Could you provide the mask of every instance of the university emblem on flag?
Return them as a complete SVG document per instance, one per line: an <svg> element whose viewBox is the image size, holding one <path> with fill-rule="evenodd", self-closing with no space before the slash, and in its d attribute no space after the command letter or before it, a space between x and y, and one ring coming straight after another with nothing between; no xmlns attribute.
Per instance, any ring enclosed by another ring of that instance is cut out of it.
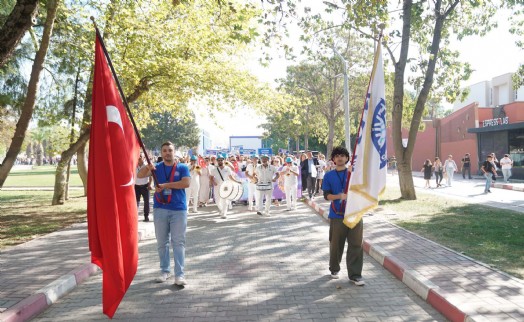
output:
<svg viewBox="0 0 524 322"><path fill-rule="evenodd" d="M385 102L383 98L381 98L375 109L373 117L373 125L371 131L371 138L374 146L380 156L380 169L384 168L387 163L386 148L386 124L385 120L386 114L386 106Z"/></svg>

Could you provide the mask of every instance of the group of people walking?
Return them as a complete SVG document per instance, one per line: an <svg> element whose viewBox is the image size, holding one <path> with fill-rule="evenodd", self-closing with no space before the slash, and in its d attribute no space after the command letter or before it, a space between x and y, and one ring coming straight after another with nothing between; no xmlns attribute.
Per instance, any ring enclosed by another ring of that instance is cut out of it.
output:
<svg viewBox="0 0 524 322"><path fill-rule="evenodd" d="M182 286L187 284L184 271L187 221L189 200L193 198L193 212L198 204L208 203L210 190L206 191L206 187L211 186L220 217L227 218L227 212L231 205L230 200L220 197L219 188L228 181L240 184L234 173L239 165L227 160L229 156L221 154L204 158L205 166L195 157L191 157L187 163L176 157L172 142L164 142L161 147L162 161L148 164L144 161L144 154L140 155L138 164L136 185L137 203L139 203L140 197L144 197L144 221L149 221L149 199L147 195L152 183L151 176L155 175L157 184L154 190L154 221L161 275L155 281L164 282L171 278L170 244L173 250L175 285ZM360 286L365 284L362 278L363 256L362 240L363 222L351 230L343 224L343 217L346 197L343 177L352 169L348 167L349 153L343 146L333 149L332 158L334 172L330 170L319 184L326 200L330 200L332 204L329 217L332 222L329 233L330 249L329 267L332 277L337 279L346 241L348 245L346 257L346 264L350 281ZM283 160L285 165L280 168L279 160L275 158L271 161L268 155L259 156L254 155L242 166L249 181L248 188L248 211L256 210L259 216L269 216L273 184L280 176L284 177L287 210L295 210L298 181L298 177L306 171L308 181L317 183L320 160L315 161L310 155L299 162L292 156L288 156ZM315 192L312 185L307 185L311 197Z"/></svg>
<svg viewBox="0 0 524 322"><path fill-rule="evenodd" d="M430 181L433 174L435 175L436 187L441 187L443 178L446 177L446 186L452 186L453 178L455 172L459 172L458 166L454 160L452 155L449 155L443 164L439 157L435 157L433 164L428 158L424 163L421 170L424 174L425 184L425 188L431 188ZM514 162L509 158L509 154L505 154L504 158L499 161L496 157L494 153L490 153L482 164L481 170L486 180L486 186L485 193L489 193L491 192L488 187L491 185L492 180L496 180L497 172L500 168L506 184L511 176L511 169ZM471 158L469 153L466 153L461 160L461 170L463 179L466 179L466 174L468 179L472 179L471 172Z"/></svg>

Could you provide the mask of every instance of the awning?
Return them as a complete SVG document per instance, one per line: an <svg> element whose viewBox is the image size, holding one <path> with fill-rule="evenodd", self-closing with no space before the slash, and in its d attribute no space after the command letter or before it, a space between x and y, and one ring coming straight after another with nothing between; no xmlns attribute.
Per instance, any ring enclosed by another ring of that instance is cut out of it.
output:
<svg viewBox="0 0 524 322"><path fill-rule="evenodd" d="M518 123L506 124L502 125L492 126L477 128L470 128L466 131L469 133L484 133L489 132L504 131L518 129L524 129L524 122L520 122Z"/></svg>

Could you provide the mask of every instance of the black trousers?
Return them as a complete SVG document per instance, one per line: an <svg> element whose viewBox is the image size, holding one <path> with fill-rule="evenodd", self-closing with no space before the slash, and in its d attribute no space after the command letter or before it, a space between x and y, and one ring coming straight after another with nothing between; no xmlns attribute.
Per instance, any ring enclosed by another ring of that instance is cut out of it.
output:
<svg viewBox="0 0 524 322"><path fill-rule="evenodd" d="M301 176L302 190L303 192L307 190L307 173L304 175L303 173Z"/></svg>
<svg viewBox="0 0 524 322"><path fill-rule="evenodd" d="M469 167L463 167L462 170L462 175L464 179L466 178L465 176L466 172L468 175L468 179L472 179L471 174L471 168Z"/></svg>
<svg viewBox="0 0 524 322"><path fill-rule="evenodd" d="M307 180L307 191L310 199L312 196L315 192L316 177L311 177L313 176L308 175Z"/></svg>
<svg viewBox="0 0 524 322"><path fill-rule="evenodd" d="M147 183L146 185L135 185L135 193L137 205L137 209L138 207L139 209L140 201L141 196L144 200L144 218L147 220L150 212L150 194Z"/></svg>
<svg viewBox="0 0 524 322"><path fill-rule="evenodd" d="M363 219L352 229L348 228L343 222L343 219L330 219L329 239L330 243L330 255L329 268L331 272L335 273L340 271L340 265L344 252L346 241L348 245L346 255L346 266L349 278L358 277L362 277L363 261L364 255L363 246Z"/></svg>

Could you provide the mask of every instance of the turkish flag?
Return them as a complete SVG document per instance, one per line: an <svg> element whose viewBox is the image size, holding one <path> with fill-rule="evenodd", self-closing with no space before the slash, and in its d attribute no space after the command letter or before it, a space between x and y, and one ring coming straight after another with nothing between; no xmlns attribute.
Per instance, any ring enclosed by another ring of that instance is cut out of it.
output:
<svg viewBox="0 0 524 322"><path fill-rule="evenodd" d="M198 163L199 165L202 169L207 167L207 163L205 162L204 158L203 158L200 156L198 156Z"/></svg>
<svg viewBox="0 0 524 322"><path fill-rule="evenodd" d="M91 261L103 270L103 313L112 318L134 277L137 271L138 257L137 206L134 188L134 176L139 154L139 144L116 87L97 35L95 53L95 65L92 98L92 120L90 136L87 203L88 230L89 246L91 253Z"/></svg>

